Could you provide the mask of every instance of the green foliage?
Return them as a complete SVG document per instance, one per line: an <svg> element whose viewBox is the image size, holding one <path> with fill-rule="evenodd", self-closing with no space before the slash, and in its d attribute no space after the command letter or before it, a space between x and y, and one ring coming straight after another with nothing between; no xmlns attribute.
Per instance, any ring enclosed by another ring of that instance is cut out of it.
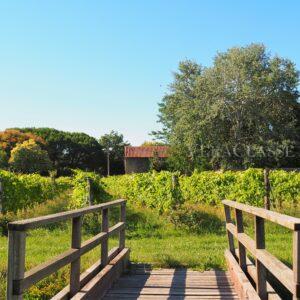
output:
<svg viewBox="0 0 300 300"><path fill-rule="evenodd" d="M47 151L41 149L41 148L35 141L30 139L30 140L25 141L21 144L19 144L14 148L12 149L11 154L9 161L9 164L13 170L22 173L44 173L48 172L51 168L52 164L49 158Z"/></svg>
<svg viewBox="0 0 300 300"><path fill-rule="evenodd" d="M154 172L150 173L136 174L103 178L104 188L107 192L117 198L125 198L136 206L155 208L160 212L171 211L176 207L183 203L188 204L199 204L220 205L222 199L227 199L234 200L256 206L263 206L264 189L263 180L263 169L249 169L245 171L228 171L222 172L206 171L200 172L196 171L190 176L178 176L178 174L164 171L159 173ZM270 179L272 187L272 193L273 205L292 205L300 202L300 172L271 171ZM178 183L173 186L174 175L178 179Z"/></svg>
<svg viewBox="0 0 300 300"><path fill-rule="evenodd" d="M299 75L294 63L289 60L277 56L273 57L269 54L264 46L259 44L252 44L246 47L232 48L223 53L218 53L215 58L212 67L205 68L192 61L185 61L180 63L178 72L174 73L174 80L170 86L170 90L160 104L160 113L159 120L163 126L163 130L156 133L156 137L161 139L171 145L171 162L176 170L191 174L195 168L221 168L273 167L291 167L300 166L299 146L300 134L300 108L298 87Z"/></svg>
<svg viewBox="0 0 300 300"><path fill-rule="evenodd" d="M178 174L162 171L161 173L153 172L137 174L119 176L103 178L104 187L108 193L116 197L124 198L139 206L146 206L151 208L155 208L161 213L174 208L182 203L181 193L178 182Z"/></svg>
<svg viewBox="0 0 300 300"><path fill-rule="evenodd" d="M47 200L52 199L62 192L69 188L69 183L63 178L56 181L54 185L53 182L50 178L43 177L37 174L24 175L11 173L11 172L0 170L0 180L2 184L3 188L3 197L2 204L4 212L10 211L15 212L22 209L27 208L33 207L35 204L42 203Z"/></svg>
<svg viewBox="0 0 300 300"><path fill-rule="evenodd" d="M84 172L80 170L74 170L74 175L71 180L73 190L72 194L72 198L69 204L69 209L80 208L89 205L88 194L89 193L88 189L88 185L90 185L90 190L93 204L98 204L104 202L108 199L108 195L104 192L103 186L100 175L92 172Z"/></svg>
<svg viewBox="0 0 300 300"><path fill-rule="evenodd" d="M167 162L165 158L163 158L159 157L159 155L157 151L154 151L153 153L153 157L152 157L149 159L150 163L150 170L160 172L158 171L166 170L168 169Z"/></svg>
<svg viewBox="0 0 300 300"><path fill-rule="evenodd" d="M0 149L0 169L4 169L8 167L8 156L4 150Z"/></svg>
<svg viewBox="0 0 300 300"><path fill-rule="evenodd" d="M70 175L72 169L77 169L100 172L104 164L104 154L100 145L96 139L84 133L62 131L50 128L21 128L20 131L27 133L31 133L40 137L46 142L45 147L54 166L58 171L58 175Z"/></svg>

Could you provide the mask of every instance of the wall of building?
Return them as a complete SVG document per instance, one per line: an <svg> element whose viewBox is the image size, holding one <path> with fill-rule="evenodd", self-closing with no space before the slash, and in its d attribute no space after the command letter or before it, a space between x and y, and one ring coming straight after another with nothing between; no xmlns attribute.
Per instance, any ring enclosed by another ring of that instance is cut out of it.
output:
<svg viewBox="0 0 300 300"><path fill-rule="evenodd" d="M125 158L125 172L126 174L135 173L141 173L149 171L150 163L149 158Z"/></svg>

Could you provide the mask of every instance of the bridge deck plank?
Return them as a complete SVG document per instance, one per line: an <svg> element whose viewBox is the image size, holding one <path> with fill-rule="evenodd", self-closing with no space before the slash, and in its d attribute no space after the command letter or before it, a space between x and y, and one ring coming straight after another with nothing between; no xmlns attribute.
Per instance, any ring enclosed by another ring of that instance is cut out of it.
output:
<svg viewBox="0 0 300 300"><path fill-rule="evenodd" d="M129 273L131 274L124 275L118 280L108 292L103 299L105 300L120 299L125 299L129 300L138 299L170 300L185 299L214 299L237 300L239 298L235 292L232 282L227 272L219 271L212 271L200 272L181 269L171 269L151 270L147 268L137 268Z"/></svg>

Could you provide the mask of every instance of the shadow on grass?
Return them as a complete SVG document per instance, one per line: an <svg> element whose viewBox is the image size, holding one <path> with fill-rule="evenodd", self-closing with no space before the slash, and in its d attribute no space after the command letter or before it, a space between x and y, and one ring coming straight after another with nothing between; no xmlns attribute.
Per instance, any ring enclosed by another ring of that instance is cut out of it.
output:
<svg viewBox="0 0 300 300"><path fill-rule="evenodd" d="M199 210L192 208L185 208L172 212L171 217L171 222L174 224L176 228L183 229L189 232L199 234L211 234L211 233L223 235L225 232L224 225L224 221L220 219L217 215L212 213L203 211L199 209Z"/></svg>

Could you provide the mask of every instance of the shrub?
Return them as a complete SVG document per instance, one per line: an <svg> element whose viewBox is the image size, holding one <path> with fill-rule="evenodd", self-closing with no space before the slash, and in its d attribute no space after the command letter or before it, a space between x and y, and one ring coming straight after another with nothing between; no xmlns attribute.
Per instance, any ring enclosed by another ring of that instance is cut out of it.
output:
<svg viewBox="0 0 300 300"><path fill-rule="evenodd" d="M14 148L13 148L11 152L11 156L9 160L10 165L15 171L23 173L39 173L48 172L51 168L51 162L48 155L47 151L41 149L41 147L33 140L29 140L22 143L23 144L19 144Z"/></svg>

